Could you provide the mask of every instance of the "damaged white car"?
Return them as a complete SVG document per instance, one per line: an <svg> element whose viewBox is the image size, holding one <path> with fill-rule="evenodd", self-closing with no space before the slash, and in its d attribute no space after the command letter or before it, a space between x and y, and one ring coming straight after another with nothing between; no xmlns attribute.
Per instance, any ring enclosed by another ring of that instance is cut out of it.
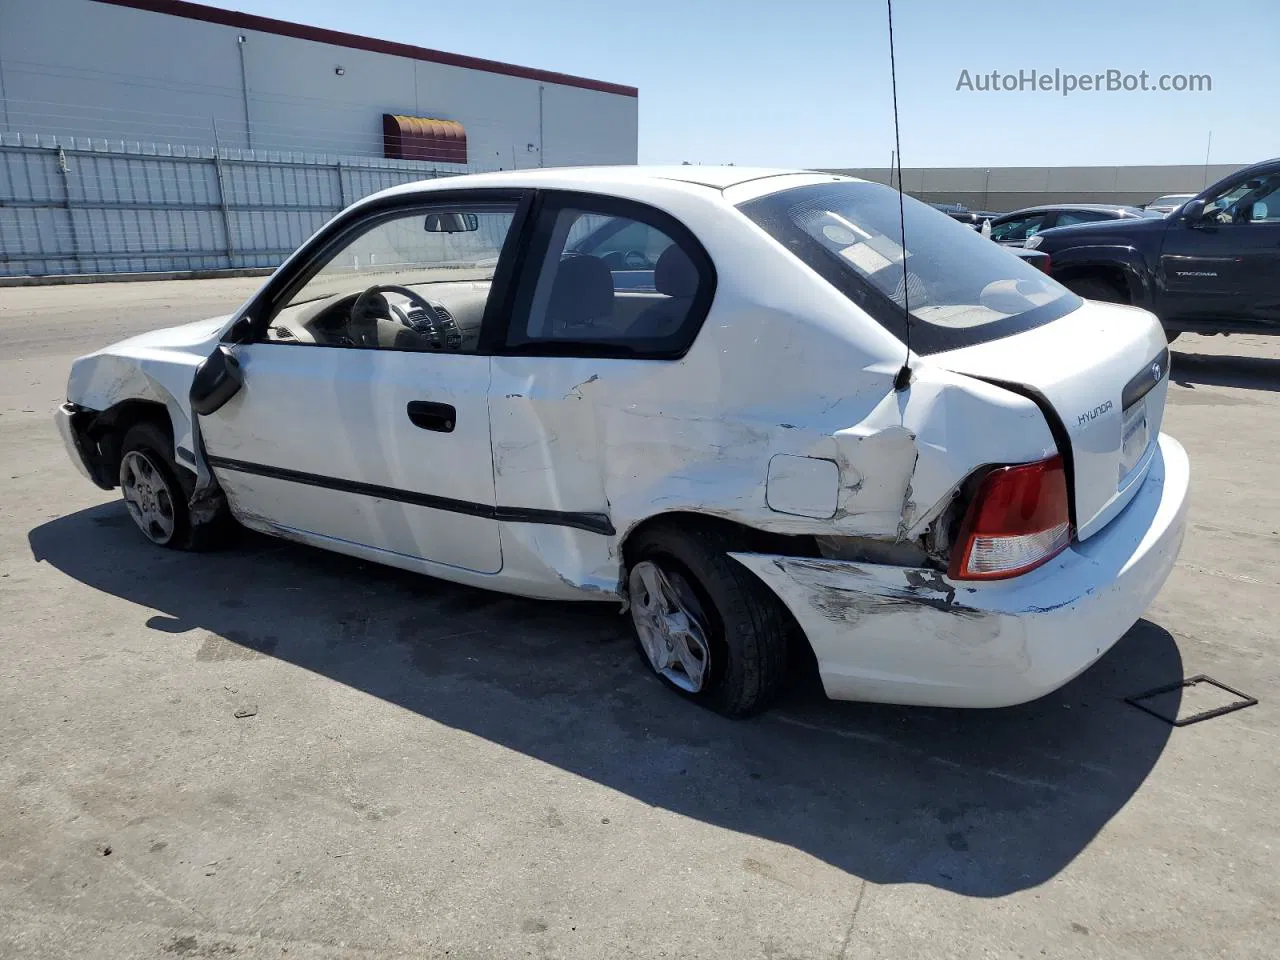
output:
<svg viewBox="0 0 1280 960"><path fill-rule="evenodd" d="M433 180L377 193L346 210L306 242L236 314L140 336L76 361L58 424L74 460L99 487L118 487L144 535L164 547L196 547L229 518L255 530L475 586L540 598L626 603L645 662L673 688L731 715L761 709L784 681L790 644L809 643L829 697L959 707L1014 705L1052 691L1091 665L1142 615L1173 567L1184 531L1189 475L1183 448L1160 431L1168 384L1168 349L1159 322L1139 309L1085 301L968 228L923 205L879 185L828 174L686 167L522 171Z"/></svg>

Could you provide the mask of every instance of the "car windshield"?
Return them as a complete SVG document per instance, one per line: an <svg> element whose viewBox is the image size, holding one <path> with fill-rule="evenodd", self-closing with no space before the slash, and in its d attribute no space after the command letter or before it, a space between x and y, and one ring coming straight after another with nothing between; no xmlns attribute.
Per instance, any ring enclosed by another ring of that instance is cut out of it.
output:
<svg viewBox="0 0 1280 960"><path fill-rule="evenodd" d="M840 181L785 190L743 204L739 209L901 339L905 337L904 307L912 317L912 348L924 354L1003 337L1057 319L1081 305L1080 299L1039 270L972 229L912 198L902 197L903 225L899 220L899 193L882 185L858 181ZM905 224L906 254L901 244Z"/></svg>

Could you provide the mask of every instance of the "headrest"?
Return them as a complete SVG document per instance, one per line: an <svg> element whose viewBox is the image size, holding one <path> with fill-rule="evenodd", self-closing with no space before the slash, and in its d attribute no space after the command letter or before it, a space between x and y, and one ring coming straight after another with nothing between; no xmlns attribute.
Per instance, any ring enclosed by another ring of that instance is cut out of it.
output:
<svg viewBox="0 0 1280 960"><path fill-rule="evenodd" d="M657 291L671 297L680 298L692 298L696 293L699 278L696 267L678 244L672 243L660 256L655 267L654 281Z"/></svg>
<svg viewBox="0 0 1280 960"><path fill-rule="evenodd" d="M570 255L561 260L557 269L547 309L547 316L553 326L576 326L612 316L614 292L612 274L603 260L592 255Z"/></svg>

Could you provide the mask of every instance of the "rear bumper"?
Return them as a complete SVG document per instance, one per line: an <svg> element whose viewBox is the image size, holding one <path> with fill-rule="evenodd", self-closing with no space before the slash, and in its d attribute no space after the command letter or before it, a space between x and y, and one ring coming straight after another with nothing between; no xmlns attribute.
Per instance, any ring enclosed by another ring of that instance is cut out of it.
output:
<svg viewBox="0 0 1280 960"><path fill-rule="evenodd" d="M109 476L96 444L85 433L83 428L86 422L94 413L71 403L63 403L55 413L55 423L69 457L84 476L102 489L113 489L115 479Z"/></svg>
<svg viewBox="0 0 1280 960"><path fill-rule="evenodd" d="M1148 473L1134 499L1103 530L1063 552L1050 563L1022 577L989 583L951 582L938 571L829 560L753 554L732 554L770 586L796 617L814 649L826 692L831 698L956 707L1000 707L1031 700L1057 689L1096 662L1142 615L1161 588L1176 560L1185 530L1190 468L1185 452L1174 439L1162 434Z"/></svg>

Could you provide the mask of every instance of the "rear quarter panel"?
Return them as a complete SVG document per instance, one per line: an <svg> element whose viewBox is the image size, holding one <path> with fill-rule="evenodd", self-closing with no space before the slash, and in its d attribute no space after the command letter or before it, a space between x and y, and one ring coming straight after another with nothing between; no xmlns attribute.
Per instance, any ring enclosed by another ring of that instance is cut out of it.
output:
<svg viewBox="0 0 1280 960"><path fill-rule="evenodd" d="M892 381L906 355L903 345L731 207L688 196L692 188L636 196L679 218L702 240L717 267L718 285L710 313L689 352L678 361L504 356L492 360L491 414L497 502L522 507L608 513L619 534L610 540L579 531L510 524L509 535L537 547L563 578L596 588L618 583L619 549L628 531L647 518L664 513L692 512L721 517L776 533L857 535L891 539L917 536L946 504L949 493L980 464L1038 459L1054 448L1051 434L1034 404L997 388L918 362L915 381L907 392L895 393ZM766 493L770 459L779 454L823 459L838 465L835 515L827 520L771 510Z"/></svg>

